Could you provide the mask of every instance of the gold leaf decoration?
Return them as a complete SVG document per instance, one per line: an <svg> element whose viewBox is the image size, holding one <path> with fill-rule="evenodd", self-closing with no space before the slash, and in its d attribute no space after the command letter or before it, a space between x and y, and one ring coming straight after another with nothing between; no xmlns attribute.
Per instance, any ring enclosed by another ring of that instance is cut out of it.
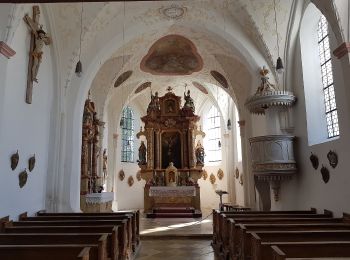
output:
<svg viewBox="0 0 350 260"><path fill-rule="evenodd" d="M26 169L20 173L19 176L19 184L20 188L23 188L25 185L27 181L28 175L27 171L26 170Z"/></svg>
<svg viewBox="0 0 350 260"><path fill-rule="evenodd" d="M119 173L119 178L122 182L124 180L125 176L125 174L123 170L120 170Z"/></svg>
<svg viewBox="0 0 350 260"><path fill-rule="evenodd" d="M128 184L130 187L134 184L134 180L133 176L129 176L128 180Z"/></svg>
<svg viewBox="0 0 350 260"><path fill-rule="evenodd" d="M205 181L208 177L208 174L206 170L204 170L202 176Z"/></svg>
<svg viewBox="0 0 350 260"><path fill-rule="evenodd" d="M209 178L211 183L214 184L215 184L216 180L216 178L214 174L212 172Z"/></svg>
<svg viewBox="0 0 350 260"><path fill-rule="evenodd" d="M19 154L17 149L17 152L13 154L12 153L11 160L11 169L14 170L15 170L18 164L19 160Z"/></svg>
<svg viewBox="0 0 350 260"><path fill-rule="evenodd" d="M224 176L224 173L222 169L219 169L217 173L217 175L220 181L221 180L222 180Z"/></svg>

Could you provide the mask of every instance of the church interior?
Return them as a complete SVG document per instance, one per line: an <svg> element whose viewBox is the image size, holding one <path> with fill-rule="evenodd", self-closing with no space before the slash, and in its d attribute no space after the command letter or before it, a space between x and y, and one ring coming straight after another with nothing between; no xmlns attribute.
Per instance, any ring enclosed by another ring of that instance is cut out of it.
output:
<svg viewBox="0 0 350 260"><path fill-rule="evenodd" d="M259 0L97 1L38 1L15 0L0 3L0 164L1 168L0 197L0 259L120 259L124 260L191 259L209 260L220 259L350 259L350 181L347 144L350 140L350 89L346 82L350 82L350 4L348 0Z"/></svg>

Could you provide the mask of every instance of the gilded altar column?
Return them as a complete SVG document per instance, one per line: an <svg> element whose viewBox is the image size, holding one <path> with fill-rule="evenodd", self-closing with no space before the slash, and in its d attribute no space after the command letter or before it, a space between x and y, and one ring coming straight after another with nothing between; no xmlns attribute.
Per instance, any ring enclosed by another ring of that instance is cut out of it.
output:
<svg viewBox="0 0 350 260"><path fill-rule="evenodd" d="M92 150L91 167L92 175L91 173L92 183L92 192L95 192L97 184L98 178L99 178L97 174L97 163L98 143L98 137L96 134L93 138L92 143Z"/></svg>
<svg viewBox="0 0 350 260"><path fill-rule="evenodd" d="M154 154L153 150L154 138L154 132L153 128L148 128L144 130L146 130L147 148L147 169L153 169L154 167Z"/></svg>
<svg viewBox="0 0 350 260"><path fill-rule="evenodd" d="M185 145L187 142L184 141L187 140L188 132L187 130L184 130L181 132L182 136L182 150L183 150L181 154L182 166L182 168L186 168L185 167L189 168L189 162L188 151L189 147L187 143L186 147Z"/></svg>
<svg viewBox="0 0 350 260"><path fill-rule="evenodd" d="M83 133L82 138L82 145L81 164L81 183L80 194L83 195L87 194L88 192L88 184L89 180L88 171L88 131L88 126L84 125Z"/></svg>
<svg viewBox="0 0 350 260"><path fill-rule="evenodd" d="M188 134L188 143L189 149L188 153L189 163L189 168L195 168L194 152L195 142L194 130L193 129L189 129Z"/></svg>
<svg viewBox="0 0 350 260"><path fill-rule="evenodd" d="M155 142L156 154L155 153L154 158L155 162L154 160L155 169L160 169L161 167L160 161L161 155L160 150L161 152L160 145L161 147L160 135L160 131L158 128L155 132L155 135L156 137L154 141Z"/></svg>

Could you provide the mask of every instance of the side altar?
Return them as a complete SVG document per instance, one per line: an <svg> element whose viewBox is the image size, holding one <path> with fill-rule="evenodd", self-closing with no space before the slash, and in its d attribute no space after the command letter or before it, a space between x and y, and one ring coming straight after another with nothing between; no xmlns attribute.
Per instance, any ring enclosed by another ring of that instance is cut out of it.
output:
<svg viewBox="0 0 350 260"><path fill-rule="evenodd" d="M198 179L202 177L202 169L204 165L204 149L200 142L195 143L197 136L205 137L205 133L198 129L197 123L201 118L195 114L195 106L189 90L184 95L185 102L181 108L181 97L175 95L169 86L167 93L163 97L158 97L158 93L151 94L151 100L147 109L147 114L141 118L145 125L144 129L137 134L137 138L142 138L141 144L139 148L139 157L138 164L140 168L141 176L146 182L144 189L144 207L145 213L152 213L153 209L163 207L191 207L200 213L200 188L198 184Z"/></svg>

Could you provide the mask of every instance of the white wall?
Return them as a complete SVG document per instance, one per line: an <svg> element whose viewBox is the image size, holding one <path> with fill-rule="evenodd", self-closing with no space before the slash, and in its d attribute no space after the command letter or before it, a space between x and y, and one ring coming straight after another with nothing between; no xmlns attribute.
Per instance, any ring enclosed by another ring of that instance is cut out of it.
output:
<svg viewBox="0 0 350 260"><path fill-rule="evenodd" d="M25 103L26 84L27 78L28 58L30 35L27 26L23 20L19 25L10 46L16 51L16 55L7 62L6 74L4 78L0 78L0 87L4 94L0 124L1 128L0 137L0 166L2 164L0 188L0 216L10 215L11 218L16 218L18 214L26 211L30 214L45 208L46 177L48 171L49 151L55 147L49 147L50 135L50 124L52 109L52 104L54 91L53 76L53 61L51 57L51 53L50 46L45 46L43 58L38 74L39 84L34 83L33 94L33 100L31 105ZM19 188L18 174L26 168L28 169L28 159L35 153L36 163L34 170L28 174L27 184L23 188ZM20 158L19 163L16 169L13 172L10 167L10 156L18 150ZM48 27L43 16L41 16L41 21L44 25L46 31ZM25 12L31 13L31 6L27 5Z"/></svg>
<svg viewBox="0 0 350 260"><path fill-rule="evenodd" d="M347 202L350 195L349 183L350 185L350 177L348 173L349 167L348 159L350 155L348 147L350 136L348 129L350 128L348 113L349 115L348 101L346 97L346 89L349 85L344 83L344 79L342 73L341 61L333 57L333 67L335 88L338 111L340 130L340 135L338 139L330 140L327 142L315 145L308 145L306 107L304 95L306 95L308 86L303 80L303 75L301 59L301 53L299 45L295 54L295 71L294 92L299 99L294 109L295 115L295 134L297 137L295 153L298 166L298 173L293 180L282 185L281 194L281 201L274 205L273 208L294 209L307 209L311 207L315 207L320 211L327 209L333 211L336 216L340 216L343 212L350 212L350 204ZM326 155L330 150L334 150L338 154L339 160L338 166L334 169L329 165ZM326 166L330 172L330 179L328 183L324 183L321 176L320 169L322 165ZM320 167L316 170L314 170L309 159L311 152L319 157ZM331 51L341 44L334 41L334 34L330 30Z"/></svg>

